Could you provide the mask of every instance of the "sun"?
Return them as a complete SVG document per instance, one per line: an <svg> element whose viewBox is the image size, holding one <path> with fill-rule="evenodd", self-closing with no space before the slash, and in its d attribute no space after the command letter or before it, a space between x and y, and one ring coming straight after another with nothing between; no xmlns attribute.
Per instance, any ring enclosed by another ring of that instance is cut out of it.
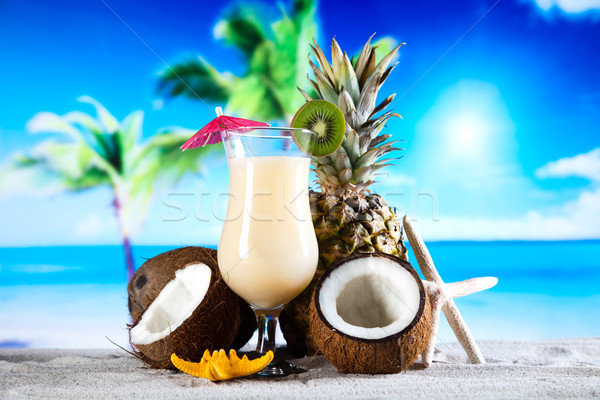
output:
<svg viewBox="0 0 600 400"><path fill-rule="evenodd" d="M421 179L445 183L458 180L462 182L474 177L484 180L497 175L508 169L515 168L517 144L515 138L516 129L500 91L494 84L477 80L462 80L444 89L416 125L414 145L410 148L419 160L431 160L432 164L423 163L419 165Z"/></svg>
<svg viewBox="0 0 600 400"><path fill-rule="evenodd" d="M446 137L450 145L449 149L454 153L466 156L481 154L485 149L490 138L490 133L493 128L484 118L476 113L465 110L449 118L446 130Z"/></svg>

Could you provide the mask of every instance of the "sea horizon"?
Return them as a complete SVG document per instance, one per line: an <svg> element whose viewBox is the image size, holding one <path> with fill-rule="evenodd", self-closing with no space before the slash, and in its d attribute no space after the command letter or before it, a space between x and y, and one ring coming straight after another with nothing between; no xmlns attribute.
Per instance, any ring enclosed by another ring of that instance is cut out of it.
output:
<svg viewBox="0 0 600 400"><path fill-rule="evenodd" d="M426 242L437 268L446 283L482 276L496 276L500 280L495 288L455 300L475 338L482 340L531 340L599 336L600 327L600 240L563 241L432 241ZM69 246L0 247L0 326L0 347L115 347L110 341L127 348L128 342L126 325L130 322L127 307L126 273L123 249L121 245L77 245ZM136 267L140 267L145 260L182 245L134 245L133 250ZM445 319L440 325L440 343L456 341ZM409 260L418 272L413 253L409 247Z"/></svg>
<svg viewBox="0 0 600 400"><path fill-rule="evenodd" d="M560 243L583 242L596 243L600 244L600 238L577 238L555 239L545 239L542 238L538 239L469 239L459 240L443 239L427 240L426 244L432 243L441 244L445 243L449 244L472 243L524 243ZM122 244L116 243L78 243L74 244L49 244L19 245L4 245L0 244L0 249L21 248L36 248L59 247L112 247L110 246L122 247ZM156 244L148 243L138 244L132 243L132 247L175 247L198 246L212 248L217 248L218 243L212 244L184 244L176 243ZM404 238L405 245L409 246L408 240Z"/></svg>

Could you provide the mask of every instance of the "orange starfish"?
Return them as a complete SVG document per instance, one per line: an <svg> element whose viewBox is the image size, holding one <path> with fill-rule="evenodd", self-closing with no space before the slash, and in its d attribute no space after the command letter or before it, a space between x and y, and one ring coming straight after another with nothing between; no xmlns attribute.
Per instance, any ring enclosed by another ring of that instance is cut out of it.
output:
<svg viewBox="0 0 600 400"><path fill-rule="evenodd" d="M264 369L273 359L274 355L272 351L268 351L266 354L259 358L250 361L245 354L241 359L237 355L235 350L230 350L228 357L225 350L221 349L210 354L209 350L205 351L200 362L192 362L181 359L174 352L171 357L171 361L175 367L183 372L194 376L208 379L212 381L217 381L224 380L251 375Z"/></svg>

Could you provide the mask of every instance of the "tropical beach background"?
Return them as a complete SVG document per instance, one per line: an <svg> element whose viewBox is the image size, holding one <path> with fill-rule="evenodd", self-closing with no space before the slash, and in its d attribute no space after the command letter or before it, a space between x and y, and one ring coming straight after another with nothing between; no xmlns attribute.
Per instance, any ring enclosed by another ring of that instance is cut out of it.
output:
<svg viewBox="0 0 600 400"><path fill-rule="evenodd" d="M373 189L416 222L445 281L492 275L500 278L497 287L456 301L477 339L537 339L600 335L600 60L596 37L600 24L600 2L596 0L487 0L402 2L364 1L199 2L29 1L4 0L0 5L0 347L109 347L127 344L127 278L144 260L170 249L188 245L216 246L227 201L227 167L220 146L182 154L178 149L185 139L214 117L214 107L223 106L230 115L284 124L303 101L295 86L306 87L308 41L314 36L325 50L332 37L356 53L372 33L383 48L404 41L398 63L381 95L397 93L393 108L404 118L388 122L387 131L405 142L404 157L383 174ZM440 344L456 340L443 322Z"/></svg>

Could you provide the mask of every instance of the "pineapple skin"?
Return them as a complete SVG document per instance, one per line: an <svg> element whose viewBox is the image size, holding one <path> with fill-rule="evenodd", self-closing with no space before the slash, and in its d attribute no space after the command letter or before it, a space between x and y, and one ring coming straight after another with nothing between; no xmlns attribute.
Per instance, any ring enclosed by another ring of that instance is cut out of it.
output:
<svg viewBox="0 0 600 400"><path fill-rule="evenodd" d="M336 104L344 114L346 121L345 137L340 148L329 156L313 157L312 164L321 192L310 191L310 200L313 222L319 246L319 262L315 276L307 288L284 308L279 318L281 329L290 349L298 357L308 354L315 354L319 351L308 334L308 307L318 280L332 264L355 253L370 253L379 252L407 259L407 251L403 241L403 232L394 211L380 195L369 192L368 187L373 183L378 171L389 165L394 158L380 159L385 155L400 149L393 147L394 141L387 141L392 135L380 134L388 119L401 116L391 111L383 112L391 103L395 95L389 96L376 106L377 93L396 64L389 66L401 45L395 48L378 61L370 37L356 59L350 60L346 53L342 52L337 42L332 40L332 60L331 65L316 42L311 47L318 66L309 59L315 80L308 78L319 98ZM313 100L307 93L299 89L307 101Z"/></svg>

